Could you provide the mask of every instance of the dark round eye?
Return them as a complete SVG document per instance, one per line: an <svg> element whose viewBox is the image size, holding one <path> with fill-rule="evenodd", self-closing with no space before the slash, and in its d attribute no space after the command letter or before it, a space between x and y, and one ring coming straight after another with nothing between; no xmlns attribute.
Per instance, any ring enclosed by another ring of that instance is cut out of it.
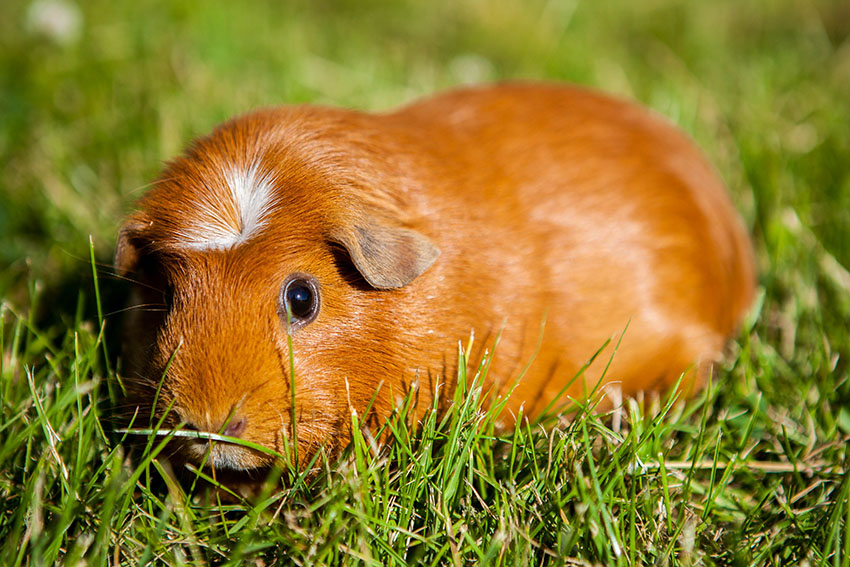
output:
<svg viewBox="0 0 850 567"><path fill-rule="evenodd" d="M302 319L309 317L312 312L314 305L314 301L313 292L310 286L300 282L294 282L287 287L286 301L292 316Z"/></svg>
<svg viewBox="0 0 850 567"><path fill-rule="evenodd" d="M310 276L302 275L293 275L282 287L280 312L282 320L287 321L287 310L290 318L290 328L295 329L304 325L315 319L319 310L319 293L317 281Z"/></svg>

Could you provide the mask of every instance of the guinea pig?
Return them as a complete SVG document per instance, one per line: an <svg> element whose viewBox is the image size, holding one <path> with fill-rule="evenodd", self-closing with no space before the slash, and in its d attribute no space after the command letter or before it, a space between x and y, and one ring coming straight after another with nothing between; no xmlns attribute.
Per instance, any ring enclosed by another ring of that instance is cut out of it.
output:
<svg viewBox="0 0 850 567"><path fill-rule="evenodd" d="M402 396L417 387L418 410L450 405L458 371L458 342L475 333L477 344L491 346L499 338L483 388L496 396L513 389L502 416L537 416L566 386L567 397L583 401L596 386L616 385L624 395L663 390L680 381L685 392L699 386L753 299L755 274L751 242L721 180L690 140L666 121L633 104L581 88L546 84L508 84L460 89L420 101L387 114L305 105L258 110L224 123L170 163L121 228L115 258L116 270L136 281L123 350L124 378L132 401L158 425L241 438L281 453L295 430L300 463L321 449L334 456L350 441L351 412L377 423L389 416ZM186 460L222 470L249 471L270 466L274 457L241 445L182 438L174 452ZM599 358L581 370L609 339Z"/></svg>

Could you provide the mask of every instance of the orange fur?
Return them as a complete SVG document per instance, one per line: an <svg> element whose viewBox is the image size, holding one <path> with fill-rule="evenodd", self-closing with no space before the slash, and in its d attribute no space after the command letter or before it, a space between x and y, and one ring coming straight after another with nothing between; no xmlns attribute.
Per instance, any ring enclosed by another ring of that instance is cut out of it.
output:
<svg viewBox="0 0 850 567"><path fill-rule="evenodd" d="M668 387L690 368L687 388L699 383L753 298L754 270L750 242L720 180L691 142L675 128L639 107L579 88L532 83L455 90L382 115L304 105L261 110L225 123L170 164L122 229L116 256L116 267L141 279L135 302L155 305L164 286L174 291L170 312L135 309L126 327L125 366L135 401L150 408L156 384L177 349L162 386L159 412L173 401L169 426L184 421L199 429L220 432L232 418L243 419L242 437L278 450L290 430L291 400L286 328L279 311L280 286L291 273L311 274L320 284L321 305L317 319L293 332L298 449L304 459L322 445L333 454L347 444L351 410L362 413L375 396L374 417L385 417L418 376L420 409L429 406L437 383L445 406L456 376L457 342L475 331L478 345L490 345L501 330L489 383L502 391L533 357L533 362L508 403L507 412L539 413L608 338L622 342L603 383L619 383L624 394ZM266 227L232 248L188 249L186 234L203 234L205 207L219 207L228 227L239 222L226 197L222 170L253 165L274 185L274 198ZM268 457L235 447L219 465L244 470L268 464ZM613 343L567 393L579 398L600 379ZM183 456L197 460L201 450L186 443Z"/></svg>

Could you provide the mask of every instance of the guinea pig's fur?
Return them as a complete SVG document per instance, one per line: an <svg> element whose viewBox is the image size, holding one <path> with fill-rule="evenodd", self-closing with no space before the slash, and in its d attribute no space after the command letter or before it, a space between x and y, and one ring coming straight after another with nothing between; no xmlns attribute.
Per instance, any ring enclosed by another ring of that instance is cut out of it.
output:
<svg viewBox="0 0 850 567"><path fill-rule="evenodd" d="M581 400L596 383L618 384L624 395L667 388L685 374L685 389L699 384L752 301L755 276L750 242L720 180L690 140L663 120L634 105L580 88L538 84L511 84L457 90L429 98L384 115L305 105L258 110L223 124L172 161L123 226L116 249L116 269L136 281L123 358L125 382L142 415L166 416L163 425L239 437L280 452L290 433L294 397L299 456L304 460L321 448L334 455L348 443L352 410L381 422L416 382L420 415L439 390L439 408L450 402L457 371L457 343L475 332L477 343L490 346L500 338L484 388L503 394L530 362L505 408L504 416L538 414L609 338L612 342L566 393ZM270 465L271 457L241 446L218 443L207 458L218 469L249 470ZM177 451L188 460L201 463L209 447L205 441L183 440ZM294 377L290 376L289 337L293 345ZM616 343L618 352L602 376Z"/></svg>

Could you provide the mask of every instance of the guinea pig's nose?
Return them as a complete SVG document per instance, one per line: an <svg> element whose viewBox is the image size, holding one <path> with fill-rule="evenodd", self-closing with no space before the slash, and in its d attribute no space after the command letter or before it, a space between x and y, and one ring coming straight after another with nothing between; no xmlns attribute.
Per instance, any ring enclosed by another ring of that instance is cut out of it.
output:
<svg viewBox="0 0 850 567"><path fill-rule="evenodd" d="M229 415L228 418L217 420L210 420L208 415L206 419L200 418L194 418L190 415L185 415L185 412L181 412L181 416L184 423L184 428L191 431L201 431L219 434L230 437L240 437L245 431L247 427L247 421L246 417L237 415Z"/></svg>
<svg viewBox="0 0 850 567"><path fill-rule="evenodd" d="M236 437L240 437L245 430L247 423L246 417L241 417L233 416L233 418L227 423L222 432L223 436Z"/></svg>

